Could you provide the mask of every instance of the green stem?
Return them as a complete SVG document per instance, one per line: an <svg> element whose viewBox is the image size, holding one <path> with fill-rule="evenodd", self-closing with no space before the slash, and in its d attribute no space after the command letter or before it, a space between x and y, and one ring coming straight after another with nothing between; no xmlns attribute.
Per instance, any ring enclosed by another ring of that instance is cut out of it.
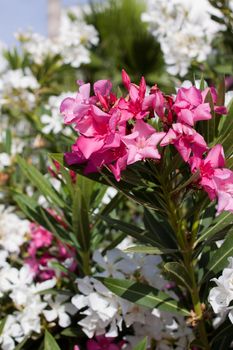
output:
<svg viewBox="0 0 233 350"><path fill-rule="evenodd" d="M199 292L196 279L195 272L194 264L192 258L193 249L193 245L195 241L197 232L197 219L195 222L192 229L192 237L191 242L188 241L186 235L186 228L181 224L181 220L179 215L179 211L172 201L169 195L168 197L169 219L177 238L177 240L182 252L184 264L186 268L190 275L192 282L192 288L191 297L194 311L197 318L198 326L199 337L201 341L204 345L206 350L210 350L210 348L206 331L205 324L203 318L203 311L200 299Z"/></svg>
<svg viewBox="0 0 233 350"><path fill-rule="evenodd" d="M85 276L87 275L91 275L91 271L90 256L90 252L88 251L83 251L81 255L82 259L82 269Z"/></svg>

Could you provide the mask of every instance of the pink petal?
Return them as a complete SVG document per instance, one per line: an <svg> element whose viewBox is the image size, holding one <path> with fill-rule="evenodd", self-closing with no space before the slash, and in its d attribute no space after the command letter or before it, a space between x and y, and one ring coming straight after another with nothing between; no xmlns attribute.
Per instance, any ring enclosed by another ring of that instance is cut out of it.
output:
<svg viewBox="0 0 233 350"><path fill-rule="evenodd" d="M218 144L217 144L209 151L207 156L204 162L206 162L204 163L210 162L212 167L215 168L221 168L225 166L225 160L224 151L222 145Z"/></svg>

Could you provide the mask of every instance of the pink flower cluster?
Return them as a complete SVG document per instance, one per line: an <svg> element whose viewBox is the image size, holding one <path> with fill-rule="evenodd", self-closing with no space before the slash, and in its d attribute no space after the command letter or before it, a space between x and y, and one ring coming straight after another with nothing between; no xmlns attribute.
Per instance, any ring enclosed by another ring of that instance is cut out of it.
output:
<svg viewBox="0 0 233 350"><path fill-rule="evenodd" d="M55 276L55 272L53 268L49 266L52 261L63 263L68 262L69 268L72 272L76 267L76 263L74 257L74 250L71 248L65 246L59 241L55 239L51 233L41 226L31 222L30 227L30 231L31 239L27 250L28 258L26 258L26 262L31 268L34 273L37 280L41 281L50 279Z"/></svg>
<svg viewBox="0 0 233 350"><path fill-rule="evenodd" d="M218 212L225 210L233 211L233 173L224 167L225 162L222 148L219 144L210 150L202 135L194 129L196 122L210 120L212 116L210 104L207 100L207 95L212 97L213 107L216 114L227 114L226 107L217 105L217 91L211 86L202 91L194 86L187 88L181 87L178 91L176 96L168 96L162 93L155 84L147 94L146 83L143 76L139 85L133 84L124 69L122 75L123 84L128 92L126 96L117 97L112 91L112 83L107 80L100 80L93 84L94 95L91 95L91 87L89 83L85 84L81 82L76 98L67 98L62 102L60 110L64 117L65 124L73 124L79 136L72 148L72 152L64 154L67 165L84 164L86 173L100 171L105 165L113 174L118 182L121 178L122 171L129 165L147 159L152 159L158 161L161 157L157 146L164 147L172 143L183 159L190 167L192 172L199 171L200 175L198 183L208 194L211 200L218 198Z"/></svg>

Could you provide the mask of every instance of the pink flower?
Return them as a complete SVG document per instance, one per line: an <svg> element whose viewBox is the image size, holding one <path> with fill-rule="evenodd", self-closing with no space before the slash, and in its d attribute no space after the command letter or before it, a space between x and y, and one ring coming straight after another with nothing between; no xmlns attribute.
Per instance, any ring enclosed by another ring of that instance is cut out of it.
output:
<svg viewBox="0 0 233 350"><path fill-rule="evenodd" d="M77 345L75 345L73 350L80 350L79 346Z"/></svg>
<svg viewBox="0 0 233 350"><path fill-rule="evenodd" d="M224 167L225 161L223 149L221 145L215 145L208 153L208 154L205 159L201 159L200 157L194 156L190 159L189 163L191 167L191 170L194 174L198 169L200 172L200 176L199 183L204 189L208 194L211 200L215 199L216 197L216 189L217 191L216 185L214 180L214 176L216 172L216 169Z"/></svg>
<svg viewBox="0 0 233 350"><path fill-rule="evenodd" d="M156 147L161 140L166 134L162 132L156 132L154 128L148 124L141 120L137 120L135 125L132 131L132 134L122 137L123 142L124 142L128 149L127 162L128 165L147 158L154 159L160 159L161 157Z"/></svg>
<svg viewBox="0 0 233 350"><path fill-rule="evenodd" d="M202 97L204 101L207 95L209 91L210 92L214 105L214 111L219 114L227 114L227 108L224 106L216 106L218 98L216 89L213 87L207 87L202 93Z"/></svg>
<svg viewBox="0 0 233 350"><path fill-rule="evenodd" d="M42 248L43 247L48 247L51 245L53 238L52 234L44 228L34 223L32 223L30 224L31 234L31 240L29 245L28 252L30 255L34 255L38 249Z"/></svg>
<svg viewBox="0 0 233 350"><path fill-rule="evenodd" d="M94 339L96 340L92 339L87 341L87 350L119 350L122 348L123 344L121 341L119 344L114 343L114 338L107 337L103 336L98 336Z"/></svg>
<svg viewBox="0 0 233 350"><path fill-rule="evenodd" d="M180 88L178 91L175 102L173 106L173 109L177 115L177 121L183 123L193 126L196 121L202 120L206 120L211 119L211 111L209 103L204 103L204 101L201 90L197 89L197 88L193 86L189 88Z"/></svg>
<svg viewBox="0 0 233 350"><path fill-rule="evenodd" d="M214 178L218 200L217 212L218 214L223 211L228 211L233 213L233 172L228 169L224 168L222 169L218 169L215 171Z"/></svg>
<svg viewBox="0 0 233 350"><path fill-rule="evenodd" d="M192 154L197 157L201 157L203 153L207 150L207 145L203 137L192 128L188 126L181 123L172 124L172 128L170 128L166 135L163 139L160 144L162 146L166 146L173 143L176 148L186 163Z"/></svg>
<svg viewBox="0 0 233 350"><path fill-rule="evenodd" d="M88 83L80 86L76 98L71 98L69 97L63 100L60 107L60 111L63 116L64 116L64 120L65 124L70 124L76 122L84 117L85 115L88 111L90 107L90 105L96 102L96 98L90 98L90 83Z"/></svg>
<svg viewBox="0 0 233 350"><path fill-rule="evenodd" d="M211 201L218 197L218 203L217 212L218 214L224 210L228 211L233 212L233 172L225 167L224 169L225 163L224 152L221 145L218 144L212 148L205 159L196 158L190 159L190 163L192 172L199 170L200 172L200 176L199 183L208 194Z"/></svg>

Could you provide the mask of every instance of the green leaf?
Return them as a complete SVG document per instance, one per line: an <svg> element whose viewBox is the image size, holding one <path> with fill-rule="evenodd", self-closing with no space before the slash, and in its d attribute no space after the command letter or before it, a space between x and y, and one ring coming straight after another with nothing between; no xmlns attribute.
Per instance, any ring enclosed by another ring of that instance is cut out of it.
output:
<svg viewBox="0 0 233 350"><path fill-rule="evenodd" d="M144 211L144 215L143 219L145 227L148 231L150 236L156 244L153 244L161 249L177 249L177 245L175 237L175 234L172 229L170 225L166 219L160 215L145 208Z"/></svg>
<svg viewBox="0 0 233 350"><path fill-rule="evenodd" d="M104 216L103 218L110 226L111 227L124 233L127 235L131 236L141 242L145 244L149 244L153 246L161 248L156 240L154 240L150 233L148 231L131 224L127 223L124 222L119 220L113 219L109 217Z"/></svg>
<svg viewBox="0 0 233 350"><path fill-rule="evenodd" d="M182 286L188 289L192 292L192 282L188 272L184 266L177 262L168 262L163 267L166 272L171 276L172 280L176 282L177 284Z"/></svg>
<svg viewBox="0 0 233 350"><path fill-rule="evenodd" d="M221 324L218 328L214 330L214 334L213 332L211 339L212 337L211 344L214 344L218 342L229 334L233 334L233 324L227 319L226 321Z"/></svg>
<svg viewBox="0 0 233 350"><path fill-rule="evenodd" d="M146 350L147 348L147 337L146 337L140 341L133 350Z"/></svg>
<svg viewBox="0 0 233 350"><path fill-rule="evenodd" d="M8 129L6 130L5 145L5 149L6 153L11 154L12 139L12 135L10 129Z"/></svg>
<svg viewBox="0 0 233 350"><path fill-rule="evenodd" d="M7 319L7 316L5 317L2 319L1 318L0 325L0 337L2 333Z"/></svg>
<svg viewBox="0 0 233 350"><path fill-rule="evenodd" d="M49 333L46 329L45 331L44 346L44 350L61 350L59 346L54 338L51 333Z"/></svg>
<svg viewBox="0 0 233 350"><path fill-rule="evenodd" d="M52 186L36 168L32 165L27 162L22 158L19 156L17 156L17 160L20 167L23 173L40 192L53 204L53 203L62 208L65 206L64 202L59 195L53 188Z"/></svg>
<svg viewBox="0 0 233 350"><path fill-rule="evenodd" d="M140 283L134 282L134 281L109 278L97 277L107 288L115 294L122 298L139 305L145 307L152 308L157 308L164 311L181 314L185 316L189 316L189 312L185 309L179 305L177 301L173 299L168 295L150 286Z"/></svg>
<svg viewBox="0 0 233 350"><path fill-rule="evenodd" d="M84 196L79 187L77 187L75 191L75 192L72 209L72 220L73 230L80 244L81 248L85 251L89 251L91 234L90 227L88 210L87 203Z"/></svg>
<svg viewBox="0 0 233 350"><path fill-rule="evenodd" d="M206 268L206 273L203 278L202 281L203 282L208 280L217 274L226 267L227 263L229 257L233 255L233 246L232 242L233 238L233 232L231 232L227 237L220 248L215 252L208 264Z"/></svg>
<svg viewBox="0 0 233 350"><path fill-rule="evenodd" d="M156 247L148 246L138 245L137 247L136 245L134 246L129 247L123 251L126 253L137 253L141 254L156 255L167 254L176 252L176 250L170 249L164 249L162 250Z"/></svg>
<svg viewBox="0 0 233 350"><path fill-rule="evenodd" d="M215 218L212 225L206 229L200 232L199 236L196 242L196 245L203 241L212 237L216 234L221 231L228 226L233 224L233 214L229 212L224 212L219 215L219 216Z"/></svg>
<svg viewBox="0 0 233 350"><path fill-rule="evenodd" d="M15 350L19 350L23 349L23 347L26 343L28 341L29 337L26 337L23 339L24 340L20 342L14 349Z"/></svg>

